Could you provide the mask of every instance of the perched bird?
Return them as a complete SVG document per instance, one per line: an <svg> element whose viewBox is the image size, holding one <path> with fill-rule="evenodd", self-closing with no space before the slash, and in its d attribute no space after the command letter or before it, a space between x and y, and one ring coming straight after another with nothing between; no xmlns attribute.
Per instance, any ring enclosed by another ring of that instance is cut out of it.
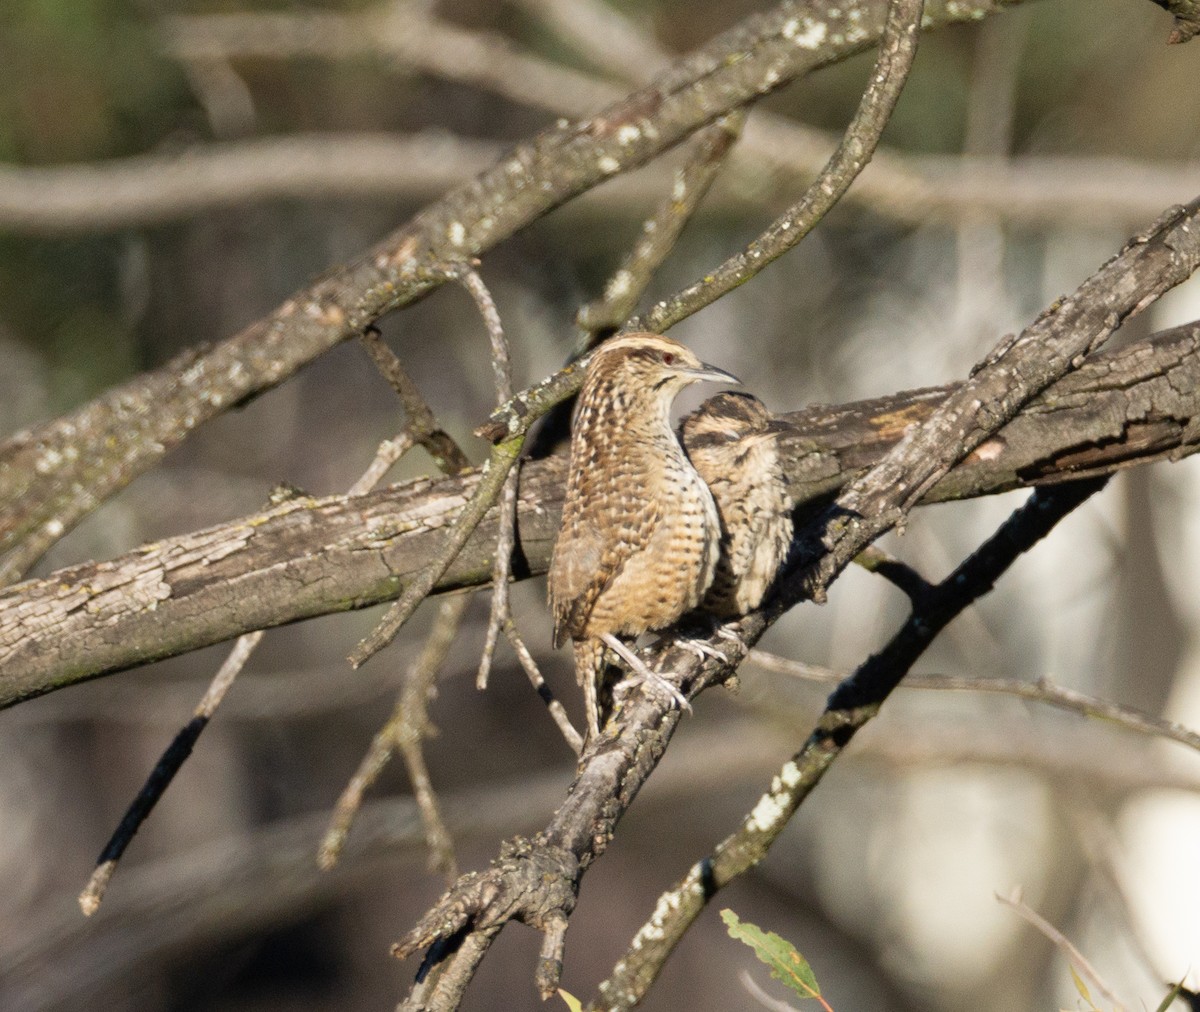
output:
<svg viewBox="0 0 1200 1012"><path fill-rule="evenodd" d="M647 669L620 640L667 627L698 605L712 582L717 562L720 525L712 494L683 451L669 419L672 400L684 387L698 381L739 382L731 374L701 362L689 349L670 339L649 333L633 333L608 340L593 354L579 398L572 430L568 483L562 525L553 553L547 586L554 619L554 645L573 640L576 675L584 691L591 734L597 734L600 722L599 691L608 645L631 666L637 678L656 680L683 703L677 689Z"/></svg>
<svg viewBox="0 0 1200 1012"><path fill-rule="evenodd" d="M789 552L793 531L791 508L777 446L777 437L788 426L773 419L761 401L749 393L726 392L709 399L682 421L679 434L690 461L707 484L715 500L721 525L720 553L714 579L701 605L702 610L721 619L742 615L759 606Z"/></svg>

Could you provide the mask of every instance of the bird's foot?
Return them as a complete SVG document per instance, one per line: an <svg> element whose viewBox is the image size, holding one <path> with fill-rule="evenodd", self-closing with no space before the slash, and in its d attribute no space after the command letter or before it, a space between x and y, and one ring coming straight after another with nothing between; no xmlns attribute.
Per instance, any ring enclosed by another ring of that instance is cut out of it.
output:
<svg viewBox="0 0 1200 1012"><path fill-rule="evenodd" d="M737 632L734 627L726 625L720 625L715 628L714 635L719 638L737 646L743 655L749 652L750 648Z"/></svg>
<svg viewBox="0 0 1200 1012"><path fill-rule="evenodd" d="M652 670L628 647L612 634L606 634L601 638L630 667L630 675L617 684L617 688L623 688L641 684L666 694L682 711L691 712L692 708L690 703L679 688L661 674Z"/></svg>
<svg viewBox="0 0 1200 1012"><path fill-rule="evenodd" d="M725 660L724 655L716 648L703 639L686 639L682 638L676 641L675 645L697 655L702 661L706 658Z"/></svg>

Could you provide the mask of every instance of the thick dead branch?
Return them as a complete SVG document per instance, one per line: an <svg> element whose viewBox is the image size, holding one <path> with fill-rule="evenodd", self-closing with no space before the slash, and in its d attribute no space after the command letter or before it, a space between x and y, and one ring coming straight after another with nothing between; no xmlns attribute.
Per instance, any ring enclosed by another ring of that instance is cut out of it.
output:
<svg viewBox="0 0 1200 1012"><path fill-rule="evenodd" d="M235 637L243 632L386 600L426 565L442 545L446 527L470 497L479 477L474 474L437 480L422 479L350 499L343 496L295 500L225 525L169 539L107 562L87 563L0 592L0 705L4 706L81 680ZM1108 473L1131 464L1190 455L1200 444L1200 323L1169 331L1112 355L1096 356L1031 402L999 433L953 469L928 493L925 502L961 499L1084 475ZM794 430L781 438L791 494L801 504L824 500L881 459L911 426L927 418L955 387L941 387L835 407L817 406L786 416ZM518 506L518 533L531 574L545 572L558 525L566 473L561 456L524 464ZM490 579L497 528L490 513L434 589L443 590L483 585Z"/></svg>

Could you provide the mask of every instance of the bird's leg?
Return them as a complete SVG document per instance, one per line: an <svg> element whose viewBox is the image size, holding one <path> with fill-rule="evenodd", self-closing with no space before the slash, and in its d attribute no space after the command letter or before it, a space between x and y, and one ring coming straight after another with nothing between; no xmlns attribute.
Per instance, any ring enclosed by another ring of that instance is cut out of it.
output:
<svg viewBox="0 0 1200 1012"><path fill-rule="evenodd" d="M691 712L692 708L688 700L678 688L661 674L652 670L631 650L614 635L606 632L601 638L629 666L631 676L618 684L647 684L666 693L681 710Z"/></svg>
<svg viewBox="0 0 1200 1012"><path fill-rule="evenodd" d="M588 727L587 741L594 741L599 737L600 716L598 694L598 676L585 678L582 686L583 690Z"/></svg>

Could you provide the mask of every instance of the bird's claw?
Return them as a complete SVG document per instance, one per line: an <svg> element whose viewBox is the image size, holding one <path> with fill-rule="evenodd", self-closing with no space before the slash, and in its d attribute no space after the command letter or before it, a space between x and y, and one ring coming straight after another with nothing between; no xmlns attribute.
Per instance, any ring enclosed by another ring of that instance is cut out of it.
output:
<svg viewBox="0 0 1200 1012"><path fill-rule="evenodd" d="M737 646L743 654L749 653L749 646L741 637L733 627L722 625L714 629L714 635L718 638Z"/></svg>
<svg viewBox="0 0 1200 1012"><path fill-rule="evenodd" d="M681 711L692 712L691 704L679 688L658 672L652 670L627 646L611 634L606 634L601 638L630 667L630 675L617 684L617 688L622 688L643 685L665 693Z"/></svg>
<svg viewBox="0 0 1200 1012"><path fill-rule="evenodd" d="M698 639L681 639L675 642L678 647L696 654L702 660L708 658L725 660L724 655L716 648L704 640Z"/></svg>

